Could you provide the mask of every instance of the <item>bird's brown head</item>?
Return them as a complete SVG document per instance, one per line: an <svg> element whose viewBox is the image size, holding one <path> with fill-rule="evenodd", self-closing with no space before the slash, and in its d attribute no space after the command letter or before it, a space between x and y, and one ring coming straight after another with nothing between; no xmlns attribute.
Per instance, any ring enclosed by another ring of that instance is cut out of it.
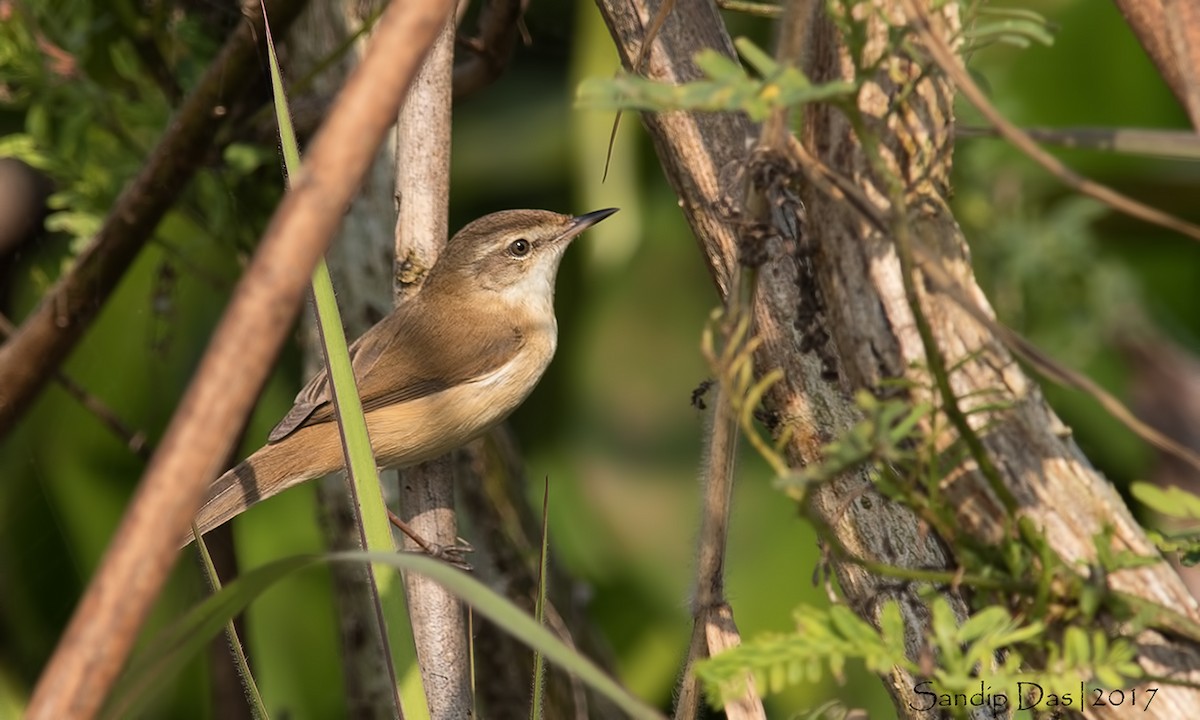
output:
<svg viewBox="0 0 1200 720"><path fill-rule="evenodd" d="M551 299L556 275L563 253L572 240L588 228L615 213L617 209L604 209L574 217L541 210L510 210L487 215L463 227L448 243L426 282L445 288L467 284L476 289L499 293L511 300L539 298Z"/></svg>

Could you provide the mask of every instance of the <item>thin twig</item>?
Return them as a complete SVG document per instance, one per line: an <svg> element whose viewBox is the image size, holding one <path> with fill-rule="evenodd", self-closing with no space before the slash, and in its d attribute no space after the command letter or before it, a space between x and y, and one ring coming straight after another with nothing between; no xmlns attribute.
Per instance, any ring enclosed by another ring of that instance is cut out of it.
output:
<svg viewBox="0 0 1200 720"><path fill-rule="evenodd" d="M743 400L734 397L740 391L734 383L736 358L754 351L753 322L758 273L757 265L742 256L740 269L734 275L721 323L722 344L716 371L719 381L705 456L703 507L698 534L698 557L693 605L693 630L685 669L680 682L675 719L684 720L699 716L700 686L694 671L695 663L739 643L732 609L724 599L724 572L739 423ZM813 2L807 1L792 2L783 19L775 58L782 64L795 64L804 51ZM745 208L747 222L771 228L778 208L774 207L770 195L772 188L758 186L753 160L746 174L741 206ZM763 125L754 155L759 158L776 157L785 150L789 136L789 108L778 108ZM725 706L730 717L745 718L766 717L753 680L747 677L744 694ZM743 245L753 241L749 237L742 237ZM644 44L639 63L649 45ZM758 237L753 242L766 242Z"/></svg>
<svg viewBox="0 0 1200 720"><path fill-rule="evenodd" d="M702 510L698 532L698 554L692 610L693 629L684 671L681 677L674 717L678 720L691 720L698 717L702 701L699 681L694 672L694 663L710 656L705 634L711 614L724 604L724 566L736 454L738 426L730 397L731 389L728 382L721 381L718 385L709 432L706 439ZM749 308L740 308L733 299L741 295L738 286L741 281L736 281L724 324L736 323L744 311L749 318Z"/></svg>
<svg viewBox="0 0 1200 720"><path fill-rule="evenodd" d="M1135 128L1023 128L1024 132L1036 141L1068 148L1079 148L1158 157L1166 159L1191 161L1200 160L1200 135L1190 131L1158 130ZM999 131L994 128L958 126L955 132L957 138L1000 137Z"/></svg>
<svg viewBox="0 0 1200 720"><path fill-rule="evenodd" d="M717 0L717 4L721 9L764 18L777 18L783 13L784 9L781 5L768 3L739 0Z"/></svg>
<svg viewBox="0 0 1200 720"><path fill-rule="evenodd" d="M638 55L629 68L628 72L635 75L641 72L654 41L675 4L675 0L664 0L643 34ZM602 177L602 181L606 180L612 157L623 111L618 110L614 117L613 125L611 130Z"/></svg>
<svg viewBox="0 0 1200 720"><path fill-rule="evenodd" d="M514 51L520 25L528 0L487 0L480 10L478 21L479 37L460 41L460 45L471 50L469 57L455 66L453 70L453 98L458 99L477 92L497 80L503 73Z"/></svg>
<svg viewBox="0 0 1200 720"><path fill-rule="evenodd" d="M150 449L146 435L143 431L132 429L110 408L101 400L89 392L79 383L62 371L57 369L52 372L53 379L70 395L89 411L107 428L123 442L128 449L141 459L148 461L150 457ZM6 339L17 330L7 317L0 313L0 339Z"/></svg>
<svg viewBox="0 0 1200 720"><path fill-rule="evenodd" d="M955 55L940 37L932 31L932 18L920 4L911 0L904 0L914 20L913 25L927 50L941 69L948 75L962 93L1000 133L1007 140L1064 183L1076 191L1100 201L1119 211L1149 223L1155 224L1200 241L1200 227L1137 201L1110 188L1080 175L1042 148L1027 134L1010 122L991 103L959 63Z"/></svg>
<svg viewBox="0 0 1200 720"><path fill-rule="evenodd" d="M183 399L100 566L37 685L27 711L29 719L90 718L96 713L124 662L175 557L175 540L198 508L204 489L229 451L240 421L250 410L297 310L303 293L377 147L390 125L426 50L451 12L450 0L391 4L380 23L370 51L339 97L327 121L311 145L306 166L284 198L199 367L197 375Z"/></svg>

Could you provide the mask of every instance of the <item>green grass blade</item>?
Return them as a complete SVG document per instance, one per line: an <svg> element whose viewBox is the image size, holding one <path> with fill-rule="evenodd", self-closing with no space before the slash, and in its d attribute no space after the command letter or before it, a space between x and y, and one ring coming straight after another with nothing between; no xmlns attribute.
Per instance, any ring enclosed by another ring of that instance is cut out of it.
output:
<svg viewBox="0 0 1200 720"><path fill-rule="evenodd" d="M541 626L545 626L545 610L547 595L548 544L548 499L549 489L548 478L544 481L541 527L542 532L539 563L538 590L535 604L534 619ZM530 716L531 720L541 720L544 716L545 674L545 660L540 650L534 649L534 675Z"/></svg>
<svg viewBox="0 0 1200 720"><path fill-rule="evenodd" d="M632 695L596 665L565 644L529 615L470 575L424 555L405 553L342 552L284 558L248 571L194 608L176 623L159 634L132 662L112 698L124 699L129 691L164 686L164 681L200 652L223 627L227 620L243 610L254 598L286 577L319 564L337 562L364 562L422 574L433 579L514 637L573 675L637 720L663 720L659 713ZM116 712L105 717L124 717L126 713Z"/></svg>
<svg viewBox="0 0 1200 720"><path fill-rule="evenodd" d="M242 684L245 697L255 720L265 720L270 717L252 673L240 638L237 633L233 616L225 622L225 632L228 646L235 664L237 674ZM222 583L203 537L195 523L192 526L196 549L199 554L203 570L212 592L221 591Z"/></svg>
<svg viewBox="0 0 1200 720"><path fill-rule="evenodd" d="M101 717L115 719L136 715L136 708L149 698L152 690L163 686L165 680L176 675L186 663L203 651L212 638L224 629L226 623L243 611L250 601L282 579L301 569L317 564L321 559L311 556L297 556L277 561L251 571L225 585L221 590L210 596L157 636L144 650L134 657L110 697L110 701Z"/></svg>
<svg viewBox="0 0 1200 720"><path fill-rule="evenodd" d="M347 473L362 532L364 547L374 552L392 552L396 550L372 450L327 264L322 260L315 270L312 283L319 329L332 388L332 394L347 457ZM402 585L394 574L372 566L371 575L377 598L381 631L390 653L388 659L395 682L398 671L408 678L419 677L415 647L412 643ZM300 170L300 154L287 103L277 59L268 31L268 47L277 120L287 175L293 178ZM428 716L425 693L421 685L406 680L401 686L402 704L407 709L406 716L419 718Z"/></svg>

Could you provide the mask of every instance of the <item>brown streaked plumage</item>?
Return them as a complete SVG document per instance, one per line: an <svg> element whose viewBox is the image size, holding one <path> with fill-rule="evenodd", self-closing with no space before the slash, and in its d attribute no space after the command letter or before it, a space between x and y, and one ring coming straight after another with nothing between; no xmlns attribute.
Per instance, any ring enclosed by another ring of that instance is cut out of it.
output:
<svg viewBox="0 0 1200 720"><path fill-rule="evenodd" d="M439 456L484 433L518 407L537 384L554 354L558 334L553 308L554 281L563 252L574 236L617 211L612 208L574 217L544 211L520 210L495 213L470 223L451 239L418 293L369 330L350 347L350 355L377 464L382 467L403 467ZM299 393L293 407L270 434L266 445L212 483L195 522L203 534L260 501L297 484L344 468L344 458L326 374L323 369Z"/></svg>

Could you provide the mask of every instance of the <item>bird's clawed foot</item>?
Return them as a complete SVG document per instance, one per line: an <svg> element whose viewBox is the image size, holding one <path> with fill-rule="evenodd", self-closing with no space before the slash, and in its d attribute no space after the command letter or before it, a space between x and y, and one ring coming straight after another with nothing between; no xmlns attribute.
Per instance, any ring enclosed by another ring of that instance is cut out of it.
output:
<svg viewBox="0 0 1200 720"><path fill-rule="evenodd" d="M422 537L410 526L389 509L388 513L391 523L418 546L420 551L431 557L468 572L474 569L466 560L466 555L474 551L473 546L461 537L457 538L455 543L446 545L429 542Z"/></svg>

